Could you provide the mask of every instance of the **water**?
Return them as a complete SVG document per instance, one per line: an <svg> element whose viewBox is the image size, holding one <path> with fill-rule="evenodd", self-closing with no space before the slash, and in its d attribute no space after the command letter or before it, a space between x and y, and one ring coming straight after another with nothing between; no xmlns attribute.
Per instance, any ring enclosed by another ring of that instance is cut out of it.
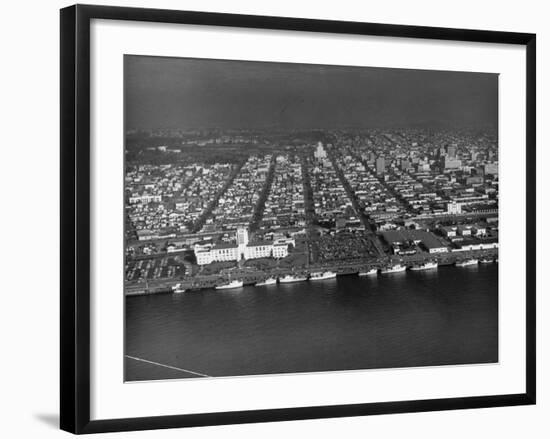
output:
<svg viewBox="0 0 550 439"><path fill-rule="evenodd" d="M498 264L463 267L444 267L427 271L398 273L368 277L346 276L329 280L227 290L207 290L176 295L172 294L126 298L126 355L187 370L187 372L127 358L125 364L127 381L196 377L193 372L215 377L262 374L481 363L498 362Z"/></svg>

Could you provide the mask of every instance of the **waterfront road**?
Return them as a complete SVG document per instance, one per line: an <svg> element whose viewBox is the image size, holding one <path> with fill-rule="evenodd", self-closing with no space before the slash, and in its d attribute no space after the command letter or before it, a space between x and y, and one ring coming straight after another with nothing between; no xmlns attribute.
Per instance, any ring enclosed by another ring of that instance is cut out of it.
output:
<svg viewBox="0 0 550 439"><path fill-rule="evenodd" d="M217 285L228 281L228 272L232 273L230 278L242 280L246 284L252 284L270 277L279 277L288 274L306 274L317 271L332 271L340 275L354 274L365 269L375 268L379 269L391 264L400 263L409 267L413 265L430 261L435 261L442 265L451 265L457 262L473 258L478 259L486 258L491 259L498 258L498 248L488 250L479 250L437 253L433 254L425 253L403 256L388 256L381 258L366 260L362 259L330 262L322 264L311 264L308 269L304 267L294 268L283 268L277 267L267 270L243 269L235 268L220 274L195 276L182 279L167 278L151 280L146 283L142 282L126 282L125 287L125 295L149 294L170 292L173 285L180 284L183 288L195 290L213 288Z"/></svg>

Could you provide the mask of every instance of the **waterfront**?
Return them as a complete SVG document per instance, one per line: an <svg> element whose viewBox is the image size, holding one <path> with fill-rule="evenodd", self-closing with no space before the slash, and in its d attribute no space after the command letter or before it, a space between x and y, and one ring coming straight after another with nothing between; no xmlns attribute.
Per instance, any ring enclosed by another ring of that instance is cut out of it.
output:
<svg viewBox="0 0 550 439"><path fill-rule="evenodd" d="M127 381L197 377L201 374L214 377L280 373L318 372L322 371L483 363L498 362L498 263L459 268L450 266L432 270L363 277L345 276L321 281L242 288L233 290L206 290L181 294L166 294L126 298L126 356L125 376ZM150 362L173 367L168 368Z"/></svg>

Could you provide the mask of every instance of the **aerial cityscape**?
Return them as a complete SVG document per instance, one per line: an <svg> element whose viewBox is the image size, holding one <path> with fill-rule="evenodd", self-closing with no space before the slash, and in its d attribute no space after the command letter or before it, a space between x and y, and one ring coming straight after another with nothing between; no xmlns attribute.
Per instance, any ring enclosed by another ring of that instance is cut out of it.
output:
<svg viewBox="0 0 550 439"><path fill-rule="evenodd" d="M494 74L135 56L125 56L125 159L124 212L125 376L128 381L158 379L191 378L498 362L499 147L498 142L498 76Z"/></svg>
<svg viewBox="0 0 550 439"><path fill-rule="evenodd" d="M436 264L492 263L498 257L498 152L496 132L409 129L405 130L344 130L300 132L260 131L196 131L168 130L128 133L129 144L126 180L126 278L128 295L171 288L190 289L230 287L276 280L286 281L354 273L436 268Z"/></svg>

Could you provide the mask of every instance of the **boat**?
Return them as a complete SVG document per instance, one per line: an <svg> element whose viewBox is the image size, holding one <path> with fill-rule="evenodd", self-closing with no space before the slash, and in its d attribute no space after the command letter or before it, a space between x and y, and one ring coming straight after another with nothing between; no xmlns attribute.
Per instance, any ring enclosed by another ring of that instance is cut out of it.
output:
<svg viewBox="0 0 550 439"><path fill-rule="evenodd" d="M279 282L282 283L288 283L295 282L306 281L307 280L307 276L303 275L302 276L294 275L286 275L284 276L279 278Z"/></svg>
<svg viewBox="0 0 550 439"><path fill-rule="evenodd" d="M357 274L360 276L363 276L376 275L378 271L378 269L376 268L372 268L366 271L361 271Z"/></svg>
<svg viewBox="0 0 550 439"><path fill-rule="evenodd" d="M384 268L381 271L382 274L394 273L398 272L402 272L406 270L406 266L405 265L397 264L395 265L391 265Z"/></svg>
<svg viewBox="0 0 550 439"><path fill-rule="evenodd" d="M492 260L494 259L487 258L483 258L478 261L482 264L487 264L495 262Z"/></svg>
<svg viewBox="0 0 550 439"><path fill-rule="evenodd" d="M239 288L243 286L243 281L241 280L233 280L228 283L219 285L214 288L217 289L226 289Z"/></svg>
<svg viewBox="0 0 550 439"><path fill-rule="evenodd" d="M172 292L175 293L184 293L186 290L183 288L182 288L180 283L176 284L177 285L172 286Z"/></svg>
<svg viewBox="0 0 550 439"><path fill-rule="evenodd" d="M478 260L476 259L468 259L466 260L458 262L457 260L456 265L458 267L463 267L467 266L476 265L478 264Z"/></svg>
<svg viewBox="0 0 550 439"><path fill-rule="evenodd" d="M271 277L259 282L258 282L254 285L257 286L261 286L272 285L277 283L277 278L275 277Z"/></svg>
<svg viewBox="0 0 550 439"><path fill-rule="evenodd" d="M324 272L317 272L311 273L310 278L310 280L322 280L336 278L336 273L331 271L326 271Z"/></svg>
<svg viewBox="0 0 550 439"><path fill-rule="evenodd" d="M438 267L438 263L437 262L429 261L422 264L418 264L414 265L409 269L412 271L418 271L436 268Z"/></svg>

